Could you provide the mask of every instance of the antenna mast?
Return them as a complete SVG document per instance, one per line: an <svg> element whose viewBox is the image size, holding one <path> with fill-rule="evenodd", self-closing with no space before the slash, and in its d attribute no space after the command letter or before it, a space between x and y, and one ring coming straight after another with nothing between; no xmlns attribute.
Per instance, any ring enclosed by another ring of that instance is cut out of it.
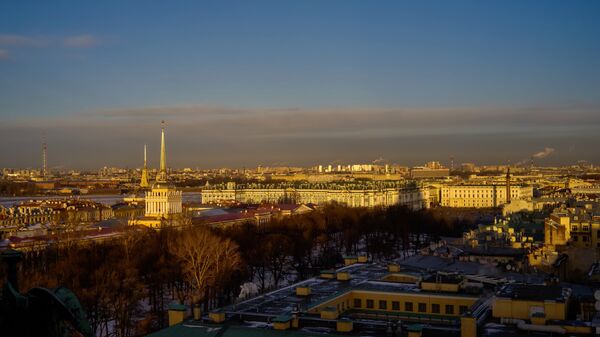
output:
<svg viewBox="0 0 600 337"><path fill-rule="evenodd" d="M42 171L41 173L42 177L46 177L47 173L47 146L45 136L44 136L42 140Z"/></svg>

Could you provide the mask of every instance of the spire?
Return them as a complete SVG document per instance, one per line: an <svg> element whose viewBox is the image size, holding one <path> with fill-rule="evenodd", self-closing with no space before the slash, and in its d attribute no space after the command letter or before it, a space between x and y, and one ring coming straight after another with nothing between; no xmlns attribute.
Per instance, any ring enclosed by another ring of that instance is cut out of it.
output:
<svg viewBox="0 0 600 337"><path fill-rule="evenodd" d="M158 175L157 176L157 182L166 182L167 180L166 158L165 140L164 127L165 121L164 123L164 119L161 123L162 123L161 142L161 147L160 166L160 170Z"/></svg>
<svg viewBox="0 0 600 337"><path fill-rule="evenodd" d="M149 186L148 180L147 165L147 154L146 143L144 146L144 165L142 170L142 174L140 183L140 187L143 188L148 188Z"/></svg>

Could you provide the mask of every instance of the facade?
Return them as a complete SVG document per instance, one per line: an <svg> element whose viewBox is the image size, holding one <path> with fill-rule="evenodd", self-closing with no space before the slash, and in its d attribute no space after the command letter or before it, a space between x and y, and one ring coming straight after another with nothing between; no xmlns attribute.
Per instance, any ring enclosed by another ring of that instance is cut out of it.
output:
<svg viewBox="0 0 600 337"><path fill-rule="evenodd" d="M387 182L378 184L343 184L339 183L321 184L286 184L274 185L264 184L236 185L232 183L202 189L202 202L206 204L216 204L229 202L246 203L288 203L321 204L335 202L352 207L369 207L399 205L403 205L416 210L429 207L429 199L428 190L420 187Z"/></svg>
<svg viewBox="0 0 600 337"><path fill-rule="evenodd" d="M562 208L557 209L546 219L544 224L545 236L545 245L551 247L569 245L574 247L587 248L600 248L600 210L595 203L588 203L578 207Z"/></svg>
<svg viewBox="0 0 600 337"><path fill-rule="evenodd" d="M180 220L179 217L183 212L182 205L182 191L178 190L168 183L168 179L166 163L166 152L165 145L164 124L161 135L161 149L160 170L157 176L156 181L153 185L150 191L147 191L145 197L145 212L144 216L130 221L130 225L142 225L153 228L158 228L168 224L175 225Z"/></svg>
<svg viewBox="0 0 600 337"><path fill-rule="evenodd" d="M146 193L145 200L145 216L158 218L162 217L167 218L173 216L173 215L182 213L182 192L177 190L169 185L156 183L151 190Z"/></svg>
<svg viewBox="0 0 600 337"><path fill-rule="evenodd" d="M571 289L557 286L539 285L511 284L506 284L496 295L492 315L496 318L529 320L536 321L536 318L544 318L544 325L546 320L563 320L567 319L567 313L568 305L571 295Z"/></svg>
<svg viewBox="0 0 600 337"><path fill-rule="evenodd" d="M37 224L54 223L60 224L65 223L87 223L105 220L112 217L113 213L111 208L96 202L85 200L65 199L67 200L33 200L8 208L0 207L0 229L25 226Z"/></svg>
<svg viewBox="0 0 600 337"><path fill-rule="evenodd" d="M471 207L476 208L499 207L513 200L526 200L531 201L533 197L533 186L517 185L510 186L495 184L483 184L477 185L457 184L455 185L443 185L440 189L440 196L441 206L448 207Z"/></svg>

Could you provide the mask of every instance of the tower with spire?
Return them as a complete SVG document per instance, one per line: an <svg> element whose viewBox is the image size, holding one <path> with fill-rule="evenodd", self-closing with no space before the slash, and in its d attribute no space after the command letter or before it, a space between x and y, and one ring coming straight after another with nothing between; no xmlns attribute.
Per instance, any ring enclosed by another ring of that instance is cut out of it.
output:
<svg viewBox="0 0 600 337"><path fill-rule="evenodd" d="M140 186L142 189L146 189L150 186L148 180L147 160L147 152L146 143L144 146L144 165L142 171L141 177Z"/></svg>
<svg viewBox="0 0 600 337"><path fill-rule="evenodd" d="M167 183L167 179L166 156L165 136L164 127L164 123L165 125L164 119L161 123L161 144L160 163L160 167L159 172L156 178L156 182L159 183Z"/></svg>
<svg viewBox="0 0 600 337"><path fill-rule="evenodd" d="M168 178L166 162L165 131L164 122L162 122L161 143L160 169L155 182L152 186L151 190L147 191L145 197L145 215L141 218L130 221L130 224L143 225L153 228L159 228L168 225L177 225L178 217L182 212L182 192L168 183ZM147 181L147 173L146 175L146 183Z"/></svg>

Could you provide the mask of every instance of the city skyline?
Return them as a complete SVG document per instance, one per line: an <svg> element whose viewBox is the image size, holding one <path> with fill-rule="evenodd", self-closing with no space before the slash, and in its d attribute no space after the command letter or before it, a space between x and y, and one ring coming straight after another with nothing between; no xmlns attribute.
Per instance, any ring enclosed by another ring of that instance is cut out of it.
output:
<svg viewBox="0 0 600 337"><path fill-rule="evenodd" d="M159 145L153 137L161 119L167 120L171 167L252 167L258 165L308 166L333 162L368 162L381 157L392 163L418 165L431 160L496 164L520 162L549 147L555 151L536 162L542 165L564 165L583 160L599 165L600 157L594 145L600 143L600 99L597 94L600 85L599 4L588 0L574 3L521 1L483 4L469 1L433 4L381 2L376 6L359 2L215 2L161 5L133 1L111 6L64 1L53 5L37 1L0 4L0 153L5 167L41 167L40 143L45 134L48 145L48 167L90 169L102 166L142 167L142 146L148 142L149 167L157 167Z"/></svg>

